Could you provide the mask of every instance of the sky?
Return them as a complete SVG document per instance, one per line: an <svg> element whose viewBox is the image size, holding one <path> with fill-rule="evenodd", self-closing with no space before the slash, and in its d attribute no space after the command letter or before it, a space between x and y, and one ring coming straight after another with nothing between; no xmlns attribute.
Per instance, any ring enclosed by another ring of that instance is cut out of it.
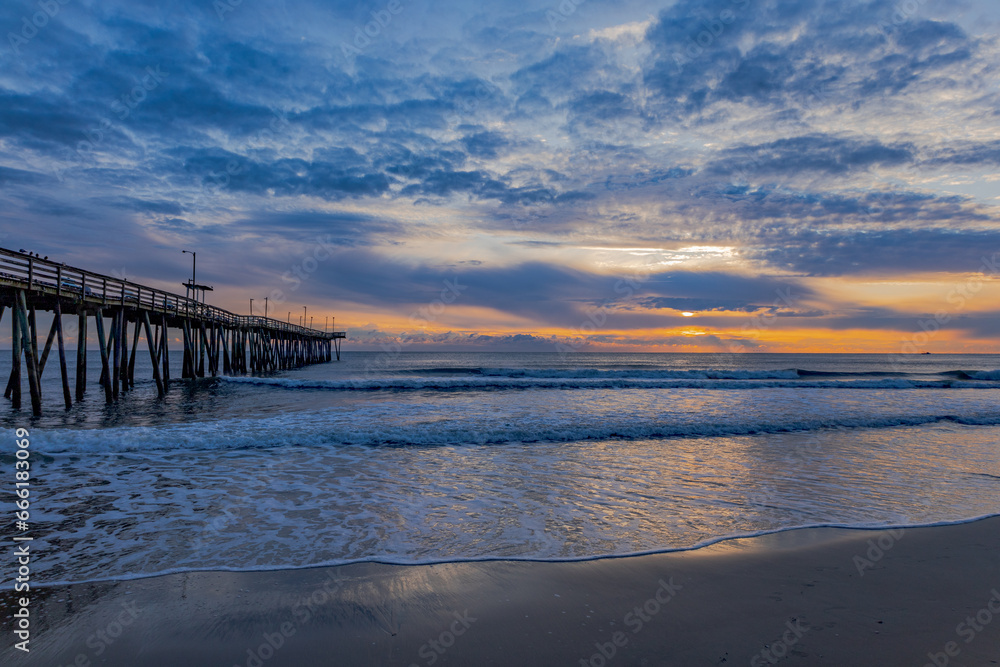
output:
<svg viewBox="0 0 1000 667"><path fill-rule="evenodd" d="M710 352L1000 352L1000 8L992 1L739 0L500 2L381 0L353 3L288 0L5 0L0 15L0 246L34 251L71 265L182 293L196 250L198 281L215 286L208 301L236 312L262 314L295 320L305 307L317 329L330 318L349 335L344 349Z"/></svg>

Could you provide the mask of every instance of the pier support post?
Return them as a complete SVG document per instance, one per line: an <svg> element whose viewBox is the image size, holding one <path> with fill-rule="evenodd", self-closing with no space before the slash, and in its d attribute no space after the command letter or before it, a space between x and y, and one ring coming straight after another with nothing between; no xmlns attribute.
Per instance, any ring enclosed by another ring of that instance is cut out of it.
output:
<svg viewBox="0 0 1000 667"><path fill-rule="evenodd" d="M184 355L182 377L185 378L195 378L194 367L194 353L191 334L191 327L189 319L184 319L182 328L183 348Z"/></svg>
<svg viewBox="0 0 1000 667"><path fill-rule="evenodd" d="M151 328L147 312L143 310L143 324L148 344L154 377L157 387L159 396L163 396L165 392L163 382L160 374L157 356L155 350L155 346L151 332ZM138 329L138 320L135 327ZM133 346L133 353L135 348Z"/></svg>
<svg viewBox="0 0 1000 667"><path fill-rule="evenodd" d="M21 341L27 363L27 369L32 408L33 416L41 416L41 398L38 374L38 368L36 331L32 325L34 321L29 312L24 291L19 289L17 294L18 302L18 317L22 329Z"/></svg>
<svg viewBox="0 0 1000 667"><path fill-rule="evenodd" d="M205 378L205 357L208 356L209 374L213 376L215 375L212 359L212 353L209 344L205 323L201 321L199 328L199 333L201 344L201 349L199 365L199 375Z"/></svg>
<svg viewBox="0 0 1000 667"><path fill-rule="evenodd" d="M12 368L10 377L5 392L5 398L11 398L14 409L21 409L21 352L22 348L20 319L18 316L18 307L16 303L12 308Z"/></svg>
<svg viewBox="0 0 1000 667"><path fill-rule="evenodd" d="M83 400L86 386L87 364L87 313L85 307L81 304L78 310L78 333L76 367L75 384L76 382L76 397L77 401Z"/></svg>
<svg viewBox="0 0 1000 667"><path fill-rule="evenodd" d="M220 336L223 359L223 372L227 375L232 374L232 367L230 351L229 350L230 346L227 342L227 336L231 336L231 330L228 330L223 326L220 331Z"/></svg>
<svg viewBox="0 0 1000 667"><path fill-rule="evenodd" d="M60 365L60 370L65 406L68 411L72 406L72 401L69 383L62 324L61 323L61 305L57 299L54 308L54 322L56 330Z"/></svg>
<svg viewBox="0 0 1000 667"><path fill-rule="evenodd" d="M28 324L31 336L30 335L31 346L37 369L37 362L39 358L37 337L36 316L34 304L33 303L29 305L26 305L26 311L28 315Z"/></svg>
<svg viewBox="0 0 1000 667"><path fill-rule="evenodd" d="M109 336L109 344L111 347L111 354L113 361L109 378L113 399L117 400L119 396L119 385L121 357L121 348L120 341L122 334L120 327L121 316L121 311L112 311L112 326Z"/></svg>
<svg viewBox="0 0 1000 667"><path fill-rule="evenodd" d="M202 320L197 328L198 332L195 337L195 344L198 350L198 354L197 375L200 377L205 377L205 358L206 354L205 346L202 342L204 339L204 323Z"/></svg>
<svg viewBox="0 0 1000 667"><path fill-rule="evenodd" d="M165 385L165 390L169 383L170 376L169 371L169 349L168 345L169 339L169 334L168 323L166 313L162 318L161 334L162 348L161 354L163 369L162 374Z"/></svg>
<svg viewBox="0 0 1000 667"><path fill-rule="evenodd" d="M95 318L102 363L102 383L105 391L106 403L111 404L114 400L110 379L111 379L111 372L109 367L108 346L109 340L105 338L103 316L103 311L99 308L96 312Z"/></svg>
<svg viewBox="0 0 1000 667"><path fill-rule="evenodd" d="M136 311L136 320L134 326L134 331L131 351L127 368L128 370L126 379L127 387L134 388L135 383L134 376L136 353L140 336L140 322L138 316L138 311ZM147 311L143 311L144 315Z"/></svg>
<svg viewBox="0 0 1000 667"><path fill-rule="evenodd" d="M55 339L56 329L57 325L54 317L53 319L43 350L43 351L39 361L38 371L39 379L41 379L49 355L51 351L52 345Z"/></svg>

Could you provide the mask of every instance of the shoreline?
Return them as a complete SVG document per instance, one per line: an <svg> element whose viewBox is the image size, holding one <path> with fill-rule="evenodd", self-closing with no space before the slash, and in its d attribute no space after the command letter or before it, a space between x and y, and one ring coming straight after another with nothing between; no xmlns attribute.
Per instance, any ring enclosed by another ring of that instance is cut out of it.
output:
<svg viewBox="0 0 1000 667"><path fill-rule="evenodd" d="M44 582L32 585L36 590L65 588L93 584L122 584L164 577L194 574L226 573L235 574L258 574L284 572L295 572L314 569L337 568L358 565L369 565L401 567L508 562L519 563L559 564L635 558L698 551L715 547L725 548L725 543L752 540L756 545L773 543L767 538L774 538L774 544L786 543L805 544L824 540L825 531L848 531L871 532L905 530L963 525L1000 517L1000 513L991 513L966 519L946 520L917 524L873 526L825 523L762 530L755 532L735 534L707 539L690 546L672 547L634 552L577 557L536 558L525 556L494 556L432 559L408 562L377 559L362 559L336 563L326 563L298 566L278 566L262 568L237 568L215 567L200 569L180 569L148 574L77 581ZM780 538L783 533L799 533L806 537L787 539Z"/></svg>
<svg viewBox="0 0 1000 667"><path fill-rule="evenodd" d="M943 526L890 529L802 528L722 541L692 550L567 562L491 560L419 565L365 563L304 569L249 572L194 572L123 581L54 586L33 591L31 654L15 651L9 643L0 654L4 664L43 665L307 665L602 665L606 664L693 665L737 664L840 665L924 664L985 665L1000 663L1000 516ZM4 611L9 618L11 591L3 591Z"/></svg>

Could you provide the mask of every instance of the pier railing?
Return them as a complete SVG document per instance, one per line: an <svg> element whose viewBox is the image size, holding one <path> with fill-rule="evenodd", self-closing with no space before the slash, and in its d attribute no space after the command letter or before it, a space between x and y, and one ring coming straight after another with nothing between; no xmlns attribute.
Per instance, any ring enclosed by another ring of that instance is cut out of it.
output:
<svg viewBox="0 0 1000 667"><path fill-rule="evenodd" d="M260 316L243 316L200 302L196 299L149 287L126 280L80 269L31 255L0 248L0 285L50 294L58 298L71 297L93 304L134 307L175 316L195 318L233 328L261 328L319 338L344 338L344 332L327 332Z"/></svg>

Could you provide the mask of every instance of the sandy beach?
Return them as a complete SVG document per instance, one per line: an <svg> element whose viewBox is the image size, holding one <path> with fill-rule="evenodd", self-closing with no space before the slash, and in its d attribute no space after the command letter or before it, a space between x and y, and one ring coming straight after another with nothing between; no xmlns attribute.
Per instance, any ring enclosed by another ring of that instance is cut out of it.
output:
<svg viewBox="0 0 1000 667"><path fill-rule="evenodd" d="M1000 517L966 524L901 530L804 529L729 541L692 551L567 563L501 561L411 566L362 564L292 571L245 573L211 572L170 575L128 582L87 584L33 590L31 655L5 648L4 665L397 665L771 665L1000 665Z"/></svg>

